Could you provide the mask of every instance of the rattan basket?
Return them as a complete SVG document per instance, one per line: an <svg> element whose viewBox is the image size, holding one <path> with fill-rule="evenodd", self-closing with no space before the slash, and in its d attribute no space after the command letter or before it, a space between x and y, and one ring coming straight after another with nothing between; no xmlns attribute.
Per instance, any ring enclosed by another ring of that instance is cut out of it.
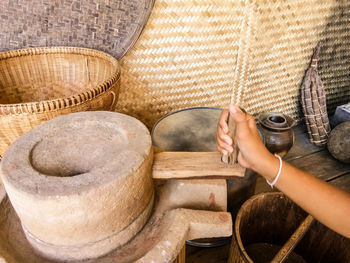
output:
<svg viewBox="0 0 350 263"><path fill-rule="evenodd" d="M108 54L96 50L71 47L46 47L40 48L23 49L0 53L0 156L4 153L8 146L20 136L42 122L63 114L81 111L94 110L114 110L119 95L120 77L120 68L117 60Z"/></svg>

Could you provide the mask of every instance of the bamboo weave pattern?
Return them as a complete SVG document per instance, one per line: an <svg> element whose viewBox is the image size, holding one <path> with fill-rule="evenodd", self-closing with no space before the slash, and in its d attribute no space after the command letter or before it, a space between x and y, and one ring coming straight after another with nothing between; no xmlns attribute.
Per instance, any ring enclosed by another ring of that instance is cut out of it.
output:
<svg viewBox="0 0 350 263"><path fill-rule="evenodd" d="M51 46L71 46L84 47L96 49L109 53L119 59L126 53L135 42L139 36L148 18L153 6L153 0L91 0L87 1L81 0L19 0L17 1L8 0L4 1L0 1L0 8L1 12L0 21L0 51L30 47Z"/></svg>
<svg viewBox="0 0 350 263"><path fill-rule="evenodd" d="M229 104L232 86L236 87L234 103L240 95L240 103L250 112L256 115L268 111L282 112L290 115L299 121L303 118L300 103L300 86L312 52L319 41L322 49L319 62L319 71L325 87L329 112L334 112L336 106L347 101L350 96L350 77L348 73L350 68L350 33L348 29L350 22L350 1L324 1L310 0L294 1L290 0L278 1L257 0L247 2L254 7L249 9L253 14L253 26L249 40L249 49L240 54L250 57L246 66L246 72L244 91L239 91L238 86L233 84L239 40L248 32L239 30L244 15L245 1L215 0L192 1L158 0L155 5L149 20L137 43L121 61L122 72L123 76L121 86L120 102L117 106L117 110L137 117L150 127L164 114L182 108L200 106L225 107Z"/></svg>
<svg viewBox="0 0 350 263"><path fill-rule="evenodd" d="M92 110L114 110L119 95L120 72L118 61L108 54L95 50L80 48L57 47L39 48L17 50L0 53L0 156L4 153L8 146L20 136L42 122L53 118L57 116L74 112Z"/></svg>
<svg viewBox="0 0 350 263"><path fill-rule="evenodd" d="M117 110L139 118L149 127L158 119L167 113L183 108L200 106L225 107L229 104L232 87L234 87L234 102L239 102L248 111L256 115L266 111L276 111L286 113L298 120L303 118L300 103L300 85L314 47L320 42L321 50L318 69L324 84L329 114L333 113L336 106L348 102L350 95L350 29L350 2L345 0L311 1L303 0L299 1L287 0L278 1L258 0L237 1L229 0L156 0L149 20L138 41L129 54L121 60L123 77L122 77L120 100ZM102 23L122 9L115 1L58 1L36 0L34 1L5 1L0 3L2 14L0 19L4 24L0 32L0 49L6 50L25 45L32 45L29 41L36 38L36 45L51 45L58 41L66 41L65 44L87 46L105 50L112 54L117 54L115 49L118 44L110 38L117 30L108 23ZM246 14L247 9L253 17L251 32L245 23L241 30L241 22ZM95 24L82 32L76 29L85 25L87 18ZM59 19L69 8L76 16ZM234 82L236 65L242 65L239 69L239 83ZM237 63L237 58L248 57L247 63ZM250 44L243 48L239 49L239 41ZM96 18L81 17L85 11ZM22 8L23 16L13 16ZM130 0L126 5L131 8L133 5ZM97 35L101 28L105 35ZM31 2L31 9L24 9ZM40 2L45 8L38 8ZM38 11L34 17L30 18L32 14ZM50 32L45 31L45 24ZM147 8L154 3L148 3ZM47 33L53 34L50 38Z"/></svg>
<svg viewBox="0 0 350 263"><path fill-rule="evenodd" d="M317 64L319 52L320 49L318 45L313 54L310 66L306 72L301 88L301 98L302 108L304 113L306 125L310 140L317 145L320 146L327 144L328 136L331 130L328 117L327 111L326 98L322 81L317 72Z"/></svg>

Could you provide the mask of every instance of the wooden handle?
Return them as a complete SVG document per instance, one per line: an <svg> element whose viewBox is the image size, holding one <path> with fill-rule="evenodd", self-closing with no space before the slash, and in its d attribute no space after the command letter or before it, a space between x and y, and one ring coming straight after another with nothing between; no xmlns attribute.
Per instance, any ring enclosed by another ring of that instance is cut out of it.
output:
<svg viewBox="0 0 350 263"><path fill-rule="evenodd" d="M272 260L271 263L282 263L288 257L291 252L306 233L309 229L311 225L314 221L314 218L310 215L309 214L306 218L292 235L289 239L279 251Z"/></svg>
<svg viewBox="0 0 350 263"><path fill-rule="evenodd" d="M220 161L221 155L219 152L158 152L160 153L155 153L153 163L153 178L160 179L183 178L199 178L203 177L218 178L222 178L243 177L246 169L237 164L228 166Z"/></svg>

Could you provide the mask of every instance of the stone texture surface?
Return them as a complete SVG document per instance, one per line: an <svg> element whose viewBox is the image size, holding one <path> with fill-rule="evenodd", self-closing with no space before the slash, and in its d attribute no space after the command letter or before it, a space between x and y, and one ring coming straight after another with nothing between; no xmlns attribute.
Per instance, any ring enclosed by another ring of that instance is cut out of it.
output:
<svg viewBox="0 0 350 263"><path fill-rule="evenodd" d="M134 118L121 114L109 112L81 112L58 117L39 126L18 139L7 151L1 163L1 177L12 204L18 214L28 239L39 249L53 258L76 259L99 256L129 241L145 224L152 210L154 188L151 176L151 166L153 158L150 135L145 126Z"/></svg>
<svg viewBox="0 0 350 263"><path fill-rule="evenodd" d="M347 163L350 163L350 122L343 122L335 127L331 132L329 137L327 146L329 151L332 155L332 156L340 161Z"/></svg>
<svg viewBox="0 0 350 263"><path fill-rule="evenodd" d="M173 263L184 244L185 240L206 237L211 237L228 236L232 234L232 219L229 213L221 211L216 212L199 210L193 209L212 209L217 210L224 209L226 204L226 200L217 199L217 206L213 207L211 200L217 196L219 196L226 192L226 185L225 180L216 180L211 184L206 180L182 180L178 183L173 182L177 180L160 181L155 180L156 190L156 202L151 216L144 228L129 242L125 245L100 258L87 260L82 262L89 263L107 263L116 262L120 263L135 262ZM26 262L27 263L52 263L57 261L48 259L39 254L31 247L24 234L19 220L2 186L0 186L0 262L4 261L8 263ZM197 199L192 197L198 195L209 201L205 204L202 200L196 208ZM185 190L194 194L182 196ZM181 202L170 197L180 196ZM192 208L186 209L180 207Z"/></svg>

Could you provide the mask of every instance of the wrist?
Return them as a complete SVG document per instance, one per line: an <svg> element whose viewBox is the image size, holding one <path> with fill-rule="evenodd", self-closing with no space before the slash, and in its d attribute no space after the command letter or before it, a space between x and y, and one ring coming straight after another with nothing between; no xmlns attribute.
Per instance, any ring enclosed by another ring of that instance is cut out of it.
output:
<svg viewBox="0 0 350 263"><path fill-rule="evenodd" d="M275 156L268 151L266 153L262 155L262 158L260 158L259 162L255 163L253 168L252 169L262 176L267 180L271 182L274 180L279 170L280 164L279 158Z"/></svg>

